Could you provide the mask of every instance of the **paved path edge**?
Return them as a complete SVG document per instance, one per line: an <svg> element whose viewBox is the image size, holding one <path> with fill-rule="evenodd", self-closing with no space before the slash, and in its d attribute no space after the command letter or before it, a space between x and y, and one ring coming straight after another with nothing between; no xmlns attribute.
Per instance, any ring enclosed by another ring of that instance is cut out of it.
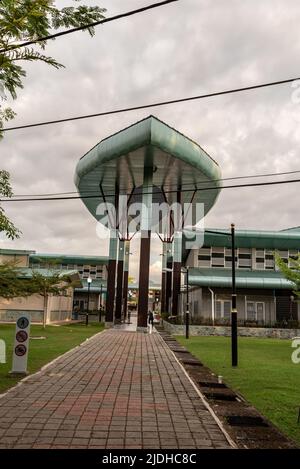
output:
<svg viewBox="0 0 300 469"><path fill-rule="evenodd" d="M210 413L217 424L224 435L226 439L232 448L233 449L238 449L238 446L230 436L224 427L221 421L210 406L208 402L205 399L201 392L192 379L182 364L171 349L172 348L168 347L172 354L175 360L179 365L190 382L205 406ZM160 335L158 331L157 332L161 340L165 343L163 339Z"/></svg>

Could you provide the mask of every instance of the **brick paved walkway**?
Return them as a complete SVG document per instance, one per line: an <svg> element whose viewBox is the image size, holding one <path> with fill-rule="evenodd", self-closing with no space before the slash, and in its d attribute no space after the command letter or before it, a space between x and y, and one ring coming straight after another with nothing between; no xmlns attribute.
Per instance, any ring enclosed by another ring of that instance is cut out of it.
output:
<svg viewBox="0 0 300 469"><path fill-rule="evenodd" d="M30 377L20 385L10 391L0 399L0 448L173 448L230 448L229 444L217 424L169 349L157 333L149 334L109 330L100 334L73 350L39 373Z"/></svg>

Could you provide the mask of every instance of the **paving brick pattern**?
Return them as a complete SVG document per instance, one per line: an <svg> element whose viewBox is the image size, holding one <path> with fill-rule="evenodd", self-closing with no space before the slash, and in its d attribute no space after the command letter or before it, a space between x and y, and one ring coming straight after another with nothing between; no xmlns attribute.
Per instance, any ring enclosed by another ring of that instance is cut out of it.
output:
<svg viewBox="0 0 300 469"><path fill-rule="evenodd" d="M144 448L148 449L165 448L226 448L230 447L223 433L205 406L170 350L157 333L149 334L108 330L98 335L59 359L40 373L32 376L0 399L0 448Z"/></svg>

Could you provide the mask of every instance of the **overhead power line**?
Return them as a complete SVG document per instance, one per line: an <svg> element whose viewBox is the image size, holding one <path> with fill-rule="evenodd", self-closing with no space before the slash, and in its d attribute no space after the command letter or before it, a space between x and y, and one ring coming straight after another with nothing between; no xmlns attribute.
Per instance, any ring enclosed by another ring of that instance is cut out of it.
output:
<svg viewBox="0 0 300 469"><path fill-rule="evenodd" d="M180 187L193 186L193 190L196 188L195 185L202 184L208 184L214 182L220 182L233 180L250 179L264 177L271 177L278 176L295 174L300 173L300 170L294 170L296 171L282 172L272 173L268 173L253 175L236 176L218 179L213 179L209 181L205 180L194 181L189 183L182 183ZM65 195L78 194L78 191L69 191L65 192L50 193L36 194L17 194L13 195L10 199L21 197L41 197L60 196ZM165 184L163 189L174 187L178 187L177 182L172 184ZM99 194L99 192L94 190L86 190L83 194ZM146 187L153 187L151 186L143 186Z"/></svg>
<svg viewBox="0 0 300 469"><path fill-rule="evenodd" d="M4 49L0 49L0 53L4 53L13 50L49 40L76 32L95 27L99 25L103 24L138 14L159 7L175 2L180 0L166 0L146 6L107 18L98 21L66 30L46 36L27 41L17 44L11 45Z"/></svg>
<svg viewBox="0 0 300 469"><path fill-rule="evenodd" d="M243 92L268 87L291 83L300 79L299 77L297 77L288 79L243 87L214 92L205 94L170 100L157 102L148 104L123 108L91 114L71 117L66 118L40 122L31 124L3 128L1 132L23 129L48 125L56 124L73 121L116 114L158 107L192 101L213 97Z"/></svg>
<svg viewBox="0 0 300 469"><path fill-rule="evenodd" d="M41 201L54 201L67 200L86 199L103 198L100 192L98 195L76 196L48 197L32 198L6 199L0 199L0 203L7 202L18 202ZM248 187L258 187L275 185L284 184L296 183L300 182L300 179L294 179L292 180L276 181L256 183L251 183L235 185L230 185L221 187L220 189L228 189ZM212 190L216 190L216 187L209 187L205 188L197 188L185 189L181 191L182 193L189 192L199 192ZM136 194L142 195L145 194L160 194L161 192L156 190L148 193L141 191ZM115 196L117 194L114 192L106 194L105 195L106 198ZM164 193L177 193L179 190L169 190ZM127 194L120 192L120 195L131 195Z"/></svg>

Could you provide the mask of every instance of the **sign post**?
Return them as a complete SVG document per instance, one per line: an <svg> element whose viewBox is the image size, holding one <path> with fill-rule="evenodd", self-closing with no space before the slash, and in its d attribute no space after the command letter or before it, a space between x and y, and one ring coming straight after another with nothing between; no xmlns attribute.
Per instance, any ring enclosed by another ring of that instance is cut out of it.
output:
<svg viewBox="0 0 300 469"><path fill-rule="evenodd" d="M4 340L0 339L0 364L5 364L6 362L6 345Z"/></svg>
<svg viewBox="0 0 300 469"><path fill-rule="evenodd" d="M18 319L16 325L15 339L14 343L13 354L13 361L11 374L19 374L27 375L27 365L29 344L30 322L30 317L26 314L22 314Z"/></svg>

